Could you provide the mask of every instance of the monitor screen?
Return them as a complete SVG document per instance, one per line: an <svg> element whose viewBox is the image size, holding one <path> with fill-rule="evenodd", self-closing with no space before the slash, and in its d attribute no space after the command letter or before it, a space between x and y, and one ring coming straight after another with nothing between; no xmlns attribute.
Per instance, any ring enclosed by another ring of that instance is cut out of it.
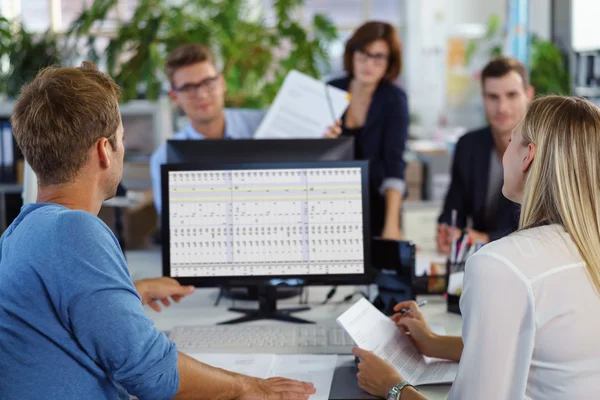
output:
<svg viewBox="0 0 600 400"><path fill-rule="evenodd" d="M163 168L163 202L167 206L163 218L165 240L164 245L166 276L194 279L210 286L210 282L233 280L242 284L243 278L258 278L263 279L299 277L326 283L339 277L353 276L358 279L367 274L368 231L367 204L367 165L363 162L323 163L317 166L241 165L230 167L195 167L182 164L168 165Z"/></svg>

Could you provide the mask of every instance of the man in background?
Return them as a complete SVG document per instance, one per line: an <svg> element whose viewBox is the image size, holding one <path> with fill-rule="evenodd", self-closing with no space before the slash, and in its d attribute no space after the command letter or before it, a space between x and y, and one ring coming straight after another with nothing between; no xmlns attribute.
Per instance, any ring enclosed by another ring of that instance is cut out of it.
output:
<svg viewBox="0 0 600 400"><path fill-rule="evenodd" d="M185 140L251 139L266 114L265 110L258 110L225 108L226 83L224 77L218 70L213 53L206 46L199 44L186 44L177 48L168 56L165 68L171 87L169 95L174 105L180 107L187 118L188 122L181 131L174 135L172 139ZM151 156L150 165L155 206L159 216L161 212L161 182L160 167L167 162L166 145L162 144ZM335 138L341 134L341 128L338 124L327 128L324 138Z"/></svg>
<svg viewBox="0 0 600 400"><path fill-rule="evenodd" d="M264 118L265 110L225 109L226 82L222 74L218 71L213 53L206 46L199 44L186 44L177 48L168 56L165 68L167 77L171 85L169 95L174 105L181 108L187 118L188 122L181 131L176 133L172 138L180 140L251 139L254 133ZM161 213L161 184L160 167L167 162L166 145L162 144L151 156L150 165L154 197L154 202L157 212Z"/></svg>
<svg viewBox="0 0 600 400"><path fill-rule="evenodd" d="M438 220L437 239L438 251L445 253L450 253L452 234L451 226L453 210L456 215L456 224L459 229L466 229L471 242L487 243L500 238L518 229L519 213L519 206L502 196L503 176L502 158L509 142L512 131L525 115L529 102L533 99L534 91L530 84L529 75L525 66L516 59L501 57L492 60L484 68L481 75L482 92L486 116L490 126L467 133L459 139L454 154L451 183L445 199L443 210Z"/></svg>

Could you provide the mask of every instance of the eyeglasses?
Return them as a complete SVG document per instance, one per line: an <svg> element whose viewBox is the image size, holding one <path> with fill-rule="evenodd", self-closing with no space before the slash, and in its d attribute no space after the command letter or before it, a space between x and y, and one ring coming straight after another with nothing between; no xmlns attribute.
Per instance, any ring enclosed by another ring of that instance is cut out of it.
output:
<svg viewBox="0 0 600 400"><path fill-rule="evenodd" d="M357 60L364 63L369 59L373 59L375 65L379 66L383 66L390 59L390 55L383 53L377 53L373 54L363 49L359 49L355 51L357 55Z"/></svg>
<svg viewBox="0 0 600 400"><path fill-rule="evenodd" d="M174 87L173 90L176 92L181 93L187 96L192 96L197 95L200 89L206 93L211 94L216 88L219 75L205 79L200 82L196 83L187 83L182 86L178 88Z"/></svg>

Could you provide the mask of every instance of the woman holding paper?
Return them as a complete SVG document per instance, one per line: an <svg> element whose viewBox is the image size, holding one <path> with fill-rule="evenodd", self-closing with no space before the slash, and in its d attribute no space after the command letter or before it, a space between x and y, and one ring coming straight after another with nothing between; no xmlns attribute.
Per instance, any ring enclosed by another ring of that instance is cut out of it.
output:
<svg viewBox="0 0 600 400"><path fill-rule="evenodd" d="M576 98L549 96L533 101L524 119L513 132L504 159L504 196L522 205L519 231L486 246L467 261L461 305L463 329L462 337L441 337L433 334L414 303L398 303L396 310L408 307L411 312L392 317L426 356L460 360L459 371L450 394L450 399L596 399L600 390L600 348L597 343L600 333L600 237L600 109L591 102ZM368 391L380 395L402 379L390 365L370 353L356 349L364 364L359 373L359 384ZM408 385L399 398L406 400L422 398Z"/></svg>
<svg viewBox="0 0 600 400"><path fill-rule="evenodd" d="M400 219L402 200L406 190L404 178L405 163L403 155L408 134L409 117L406 93L392 82L400 75L402 65L401 46L398 34L391 24L380 22L367 22L356 31L346 44L344 59L344 67L348 76L329 83L350 93L350 103L342 119L342 134L355 137L357 159L370 160L370 176L371 194L370 198L372 235L390 239L401 240Z"/></svg>

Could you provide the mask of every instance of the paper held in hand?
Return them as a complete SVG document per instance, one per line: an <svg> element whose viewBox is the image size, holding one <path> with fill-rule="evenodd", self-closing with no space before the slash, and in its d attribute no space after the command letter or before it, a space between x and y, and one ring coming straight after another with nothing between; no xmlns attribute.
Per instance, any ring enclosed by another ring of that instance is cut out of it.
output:
<svg viewBox="0 0 600 400"><path fill-rule="evenodd" d="M337 120L341 118L349 103L347 92L300 72L293 70L288 73L274 101L254 135L254 139L302 139L323 138L329 127L335 124Z"/></svg>
<svg viewBox="0 0 600 400"><path fill-rule="evenodd" d="M338 324L346 330L359 347L370 351L391 363L405 379L415 385L450 383L454 381L458 370L458 364L450 361L438 361L427 363L424 357L400 330L393 321L378 310L367 300L363 298L344 313L337 320Z"/></svg>

